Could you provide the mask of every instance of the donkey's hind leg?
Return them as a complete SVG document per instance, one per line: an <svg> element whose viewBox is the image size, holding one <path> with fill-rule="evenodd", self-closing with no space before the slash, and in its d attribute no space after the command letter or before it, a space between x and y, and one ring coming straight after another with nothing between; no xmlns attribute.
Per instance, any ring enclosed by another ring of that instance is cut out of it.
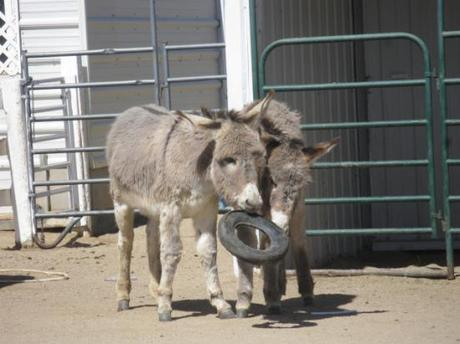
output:
<svg viewBox="0 0 460 344"><path fill-rule="evenodd" d="M230 305L224 299L223 294L218 275L217 262L216 264L217 256L216 223L217 221L217 202L214 204L210 204L207 208L202 210L198 215L193 218L193 221L196 232L197 242L197 251L200 257L202 267L205 274L207 289L211 304L217 309L218 317L222 319L231 318L235 317Z"/></svg>
<svg viewBox="0 0 460 344"><path fill-rule="evenodd" d="M314 293L314 282L311 273L309 264L305 238L303 233L295 233L291 232L290 240L290 244L293 250L297 279L298 286L298 290L302 297L304 305L307 306L311 305L313 303Z"/></svg>
<svg viewBox="0 0 460 344"><path fill-rule="evenodd" d="M149 290L151 294L154 298L157 298L157 290L160 283L161 277L160 245L159 218L150 218L147 224L146 229L147 247L148 263L151 276L149 284Z"/></svg>
<svg viewBox="0 0 460 344"><path fill-rule="evenodd" d="M119 229L118 238L119 262L119 273L116 285L118 307L118 311L127 310L129 307L129 295L131 290L130 271L130 265L134 234L133 231L133 210L128 205L114 202L115 218Z"/></svg>

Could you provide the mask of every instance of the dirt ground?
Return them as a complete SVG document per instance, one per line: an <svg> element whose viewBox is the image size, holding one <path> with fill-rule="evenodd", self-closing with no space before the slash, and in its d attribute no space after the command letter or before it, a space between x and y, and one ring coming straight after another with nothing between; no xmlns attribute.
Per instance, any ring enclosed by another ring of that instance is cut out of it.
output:
<svg viewBox="0 0 460 344"><path fill-rule="evenodd" d="M254 301L249 319L219 320L207 301L204 280L195 251L193 235L189 222L185 221L182 227L184 253L174 285L173 322L160 323L157 319L155 302L147 291L148 278L144 230L136 229L132 268L134 277L130 311L116 313L114 283L117 267L116 235L107 235L96 238L78 238L65 246L45 251L37 249L10 250L14 243L14 232L0 232L0 269L23 268L66 272L71 279L51 282L0 284L0 343L201 343L341 343L460 343L460 277L454 281L371 276L351 277L316 277L316 300L314 306L304 309L297 293L295 281L290 278L283 304L284 312L277 316L265 316L260 277L256 277ZM225 295L232 303L235 299L235 280L233 276L231 256L220 247L218 264Z"/></svg>

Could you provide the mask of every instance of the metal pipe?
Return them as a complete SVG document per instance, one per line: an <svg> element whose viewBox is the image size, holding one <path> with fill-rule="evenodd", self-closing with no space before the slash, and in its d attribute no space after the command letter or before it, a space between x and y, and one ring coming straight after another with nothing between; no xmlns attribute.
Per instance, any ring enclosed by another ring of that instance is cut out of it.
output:
<svg viewBox="0 0 460 344"><path fill-rule="evenodd" d="M163 51L162 49L163 57L163 73L164 83L162 86L162 90L165 90L166 107L171 110L171 98L169 80L169 72L170 74L169 67L169 62L168 49L166 49L166 45L163 45Z"/></svg>
<svg viewBox="0 0 460 344"><path fill-rule="evenodd" d="M260 98L262 96L259 92L259 88L258 75L257 73L258 69L258 50L257 29L257 25L256 4L255 0L249 0L249 10L250 30L251 48L252 76L253 98L256 99Z"/></svg>
<svg viewBox="0 0 460 344"><path fill-rule="evenodd" d="M63 110L64 108L64 106L62 105L59 105L55 106L50 106L35 108L32 109L32 112L35 113L49 112L52 111Z"/></svg>
<svg viewBox="0 0 460 344"><path fill-rule="evenodd" d="M366 161L353 161L331 162L327 162L315 163L312 167L312 169L339 168L344 168L357 167L361 168L374 167L394 167L417 166L424 166L428 165L429 161L428 159L421 159L419 160L400 160Z"/></svg>
<svg viewBox="0 0 460 344"><path fill-rule="evenodd" d="M32 150L32 154L52 154L69 153L90 152L103 151L107 148L104 146L96 146L92 147L87 147L69 148L65 148L43 149L34 149Z"/></svg>
<svg viewBox="0 0 460 344"><path fill-rule="evenodd" d="M174 77L168 78L168 82L171 83L187 82L200 81L222 80L226 80L227 76L225 75L208 75L206 76L201 76L181 77Z"/></svg>
<svg viewBox="0 0 460 344"><path fill-rule="evenodd" d="M460 125L460 119L446 119L445 122L446 124L454 126Z"/></svg>
<svg viewBox="0 0 460 344"><path fill-rule="evenodd" d="M225 43L207 43L205 44L199 44L179 45L165 45L165 49L169 51L191 50L203 50L219 48L225 48Z"/></svg>
<svg viewBox="0 0 460 344"><path fill-rule="evenodd" d="M303 124L299 125L301 130L311 130L334 129L346 129L369 128L397 127L404 127L421 126L426 125L427 121L424 119L419 120L405 120L383 121L354 122L345 122L323 123Z"/></svg>
<svg viewBox="0 0 460 344"><path fill-rule="evenodd" d="M455 279L454 270L453 243L451 229L451 222L450 205L451 197L449 197L450 190L449 189L449 168L447 163L448 157L448 136L446 120L447 118L447 103L446 94L445 71L445 48L443 34L444 36L444 0L437 0L437 24L438 58L438 71L439 103L441 126L441 150L442 170L443 184L442 182L443 202L443 217L442 221L443 229L445 232L446 254L446 260L448 279Z"/></svg>
<svg viewBox="0 0 460 344"><path fill-rule="evenodd" d="M119 114L97 114L95 115L90 115L68 116L49 116L31 117L31 121L34 122L42 122L63 121L68 121L89 120L90 120L113 119L119 116Z"/></svg>
<svg viewBox="0 0 460 344"><path fill-rule="evenodd" d="M334 235L380 235L403 234L416 234L431 233L431 227L415 227L413 228L372 228L352 229L348 228L340 229L309 229L305 230L306 235L311 236Z"/></svg>
<svg viewBox="0 0 460 344"><path fill-rule="evenodd" d="M155 80L151 79L146 79L142 80L138 80L116 81L94 82L76 83L67 84L49 85L40 85L36 86L32 84L32 85L28 86L28 89L33 90L49 90L58 89L81 88L85 88L108 87L131 86L151 85L155 85Z"/></svg>
<svg viewBox="0 0 460 344"><path fill-rule="evenodd" d="M460 84L460 78L445 78L445 80L444 81L446 85L449 85Z"/></svg>
<svg viewBox="0 0 460 344"><path fill-rule="evenodd" d="M150 47L138 47L136 48L110 48L102 49L84 50L64 51L48 53L39 52L35 53L25 53L25 58L46 58L55 57L78 56L108 55L124 54L145 53L152 52L154 48Z"/></svg>
<svg viewBox="0 0 460 344"><path fill-rule="evenodd" d="M114 214L114 209L109 209L111 210L102 210L80 211L59 212L51 213L39 213L35 216L40 219L51 218L64 218L78 216L89 216L106 215L110 215Z"/></svg>
<svg viewBox="0 0 460 344"><path fill-rule="evenodd" d="M460 31L443 31L442 34L443 37L446 38L456 38L460 37Z"/></svg>
<svg viewBox="0 0 460 344"><path fill-rule="evenodd" d="M313 198L309 198L304 200L304 204L312 204L316 205L325 204L330 204L353 203L371 203L394 202L402 202L425 201L430 201L430 195L412 195L410 196L380 196L358 197L337 197Z"/></svg>
<svg viewBox="0 0 460 344"><path fill-rule="evenodd" d="M308 84L279 85L273 85L263 86L261 89L263 93L272 90L279 92L296 91L306 91L329 90L359 88L379 88L394 87L425 86L425 79L413 79L411 80L389 80L377 81L355 82L336 82L330 83Z"/></svg>
<svg viewBox="0 0 460 344"><path fill-rule="evenodd" d="M149 0L150 8L150 24L151 36L153 65L152 64L153 72L153 78L158 81L154 86L154 91L155 99L158 105L161 105L160 83L159 80L159 63L158 40L158 31L156 17L156 0Z"/></svg>
<svg viewBox="0 0 460 344"><path fill-rule="evenodd" d="M51 181L45 182L47 181L41 181L33 182L33 187L46 186L68 185L87 184L91 184L106 183L110 182L110 178L93 178L91 179L86 179L70 180L72 179L66 180L57 180Z"/></svg>

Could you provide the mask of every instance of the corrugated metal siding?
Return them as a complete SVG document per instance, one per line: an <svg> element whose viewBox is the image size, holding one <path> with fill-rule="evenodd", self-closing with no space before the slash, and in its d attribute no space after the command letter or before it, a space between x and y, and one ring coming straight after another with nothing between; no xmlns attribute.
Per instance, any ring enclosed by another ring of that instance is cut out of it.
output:
<svg viewBox="0 0 460 344"><path fill-rule="evenodd" d="M91 0L86 2L87 28L87 40L89 49L151 46L150 17L150 0L135 0L127 2L123 0ZM220 11L216 4L219 0L156 0L156 6L159 43L178 44L210 43L222 41L220 33ZM88 80L93 81L139 79L152 79L152 54L148 54L122 55L114 57L92 57L88 59ZM101 88L90 90L87 105L87 113L120 113L130 106L154 102L153 86L132 87ZM205 82L171 85L172 109L198 109L202 104L211 108L225 107L225 89L221 82L209 81ZM192 76L220 74L222 69L222 51L189 51L180 53L170 53L170 76ZM93 121L87 125L88 145L104 145L110 121ZM93 208L112 208L106 184L91 186ZM104 152L90 155L90 176L95 177L107 176ZM93 231L97 232L110 230L109 217L93 218ZM160 59L160 73L162 73L162 63Z"/></svg>
<svg viewBox="0 0 460 344"><path fill-rule="evenodd" d="M86 2L87 20L88 48L128 47L151 46L149 9L149 0L124 1L95 0ZM159 43L178 44L210 43L220 41L219 28L219 11L214 0L177 1L164 0L156 2ZM152 78L152 54L137 54L135 55L122 55L114 57L93 57L89 59L88 73L90 81L139 79ZM153 102L153 87L149 86L135 87L100 88L90 90L88 113L103 113L120 112L131 106ZM197 83L171 85L172 109L196 109L203 105L213 108L223 107L223 88L221 82L208 81ZM178 53L170 52L170 76L190 76L219 74L221 70L221 52L211 51L193 51ZM98 145L104 142L108 129L108 122L100 121L88 129L90 144ZM101 167L106 165L102 154L93 155L93 167ZM160 60L160 73L163 71Z"/></svg>
<svg viewBox="0 0 460 344"><path fill-rule="evenodd" d="M434 68L437 66L436 1L396 0L365 0L363 5L364 31L369 32L402 31L410 32L420 37L428 44ZM422 62L418 48L406 41L390 41L370 44L365 46L366 72L370 80L418 78L423 77ZM370 158L375 159L389 159L422 158L426 157L426 145L424 128L399 128L401 129L372 130L370 137ZM368 95L369 120L423 118L423 90L419 88L400 88L398 89L372 90ZM373 195L390 194L423 194L427 192L426 171L422 168L389 168L387 169L376 169L371 172L372 182L371 189ZM427 205L422 204L398 204L390 205L376 204L372 206L372 221L374 226L428 226ZM457 62L460 56L460 47L456 40L448 40L447 68L450 76L460 76L460 66ZM460 29L460 1L446 1L446 18L448 29L456 30ZM453 119L460 109L460 100L457 95L459 87L448 87L449 113ZM437 96L434 91L435 153L436 157L440 157ZM460 183L458 178L451 178L453 192L460 193ZM460 156L460 151L458 144L451 144L451 156ZM460 220L458 205L454 205L452 213L455 222ZM448 130L451 138L458 137L459 129ZM437 190L442 190L441 181L438 177ZM442 209L440 196L438 198L438 208ZM439 161L437 167L437 175L440 175Z"/></svg>
<svg viewBox="0 0 460 344"><path fill-rule="evenodd" d="M287 1L266 0L257 2L258 44L259 54L270 41L286 37L348 34L353 32L353 8L351 0L318 1L292 0ZM278 49L269 59L266 70L268 83L304 83L346 81L353 81L355 76L353 48L351 44L331 44L312 47L293 47ZM302 114L304 123L347 121L357 121L357 107L354 91L296 92L277 94L294 109L298 109ZM352 196L361 194L366 190L360 190L357 171L347 170L317 170L313 172L314 182L308 188L308 197L335 196ZM306 206L308 228L354 228L367 225L362 222L361 207L348 205L339 206ZM310 239L310 252L313 266L321 264L335 256L354 253L361 247L362 242L361 238L324 237ZM354 129L330 132L307 132L304 137L309 144L340 135L340 144L326 160L358 160L358 133Z"/></svg>

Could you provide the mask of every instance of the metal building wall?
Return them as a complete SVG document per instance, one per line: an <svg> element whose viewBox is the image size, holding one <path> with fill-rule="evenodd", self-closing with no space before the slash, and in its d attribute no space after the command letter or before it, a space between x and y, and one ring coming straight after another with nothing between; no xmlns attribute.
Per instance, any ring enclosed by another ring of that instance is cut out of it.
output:
<svg viewBox="0 0 460 344"><path fill-rule="evenodd" d="M134 0L127 2L123 0L91 0L86 2L87 34L88 49L105 48L119 48L151 46L150 0ZM156 0L156 9L159 45L166 43L170 45L222 42L220 22L219 0ZM153 79L153 61L151 53L141 54L89 57L87 75L88 81L102 81L136 79ZM97 88L87 92L86 112L91 114L104 113L119 113L131 106L154 102L153 86ZM212 108L226 107L225 90L224 85L217 80L191 83L175 84L171 86L172 109L198 109L202 105ZM222 51L203 51L169 52L170 77L221 74L223 66L222 60ZM100 146L105 144L105 140L111 121L92 121L87 124L87 135L88 145ZM112 208L107 185L96 185L91 187L93 208ZM95 177L106 176L105 152L90 154L90 176ZM95 221L95 231L107 231ZM161 58L160 60L160 73L163 73ZM161 101L166 104L164 95Z"/></svg>
<svg viewBox="0 0 460 344"><path fill-rule="evenodd" d="M421 1L411 0L367 0L363 2L363 26L365 32L404 31L413 33L423 39L430 49L433 68L437 70L436 1L432 0ZM369 80L386 79L399 79L421 77L423 73L421 55L416 47L404 41L387 42L367 44L365 48L365 67ZM368 111L370 120L407 119L422 118L423 104L423 91L419 88L374 90L368 94ZM388 130L372 130L369 143L371 159L391 159L422 158L426 156L426 149L424 129L401 128ZM426 174L423 168L388 168L371 171L371 190L373 195L396 193L416 194L426 193ZM429 224L426 204L396 204L392 205L374 204L372 208L372 222L374 226L423 226ZM460 46L457 40L450 40L447 44L447 65L449 76L460 75L460 66L458 62L460 55ZM446 1L446 24L450 30L460 30L460 1ZM439 118L437 94L433 92L435 156L440 157L439 138ZM459 87L448 88L449 113L453 119L460 109L460 100L457 95ZM458 179L452 178L452 191L459 192L460 184ZM460 156L460 147L451 145L451 156ZM459 128L453 128L449 130L450 137L459 135ZM456 223L460 218L455 204L452 213ZM438 178L437 189L442 190L440 178ZM442 208L439 192L438 199L438 209ZM438 162L436 174L440 176L440 167Z"/></svg>
<svg viewBox="0 0 460 344"><path fill-rule="evenodd" d="M329 35L353 33L354 28L353 17L353 5L351 0L290 0L284 1L265 0L256 2L258 41L259 54L266 45L274 40L286 37ZM267 83L294 83L346 81L353 81L357 73L353 46L349 43L342 43L308 47L290 47L280 49L272 54L267 63ZM280 93L276 97L285 101L294 109L299 110L305 123L344 121L357 121L360 107L357 101L360 95L350 90L335 91ZM362 177L361 182L357 179L362 172L354 170L314 170L313 175L313 183L308 188L308 197L335 196L348 196L365 195L367 189ZM366 215L362 206L347 205L306 206L308 228L357 228L366 226ZM310 249L312 265L319 265L336 256L356 253L362 246L363 242L361 238L324 237L310 239ZM305 132L305 139L308 144L340 136L340 145L324 160L359 160L360 156L367 152L360 152L358 130L353 130Z"/></svg>
<svg viewBox="0 0 460 344"><path fill-rule="evenodd" d="M93 0L86 3L88 49L151 46L149 9L149 0L138 0L127 2L120 0ZM219 12L215 0L173 1L156 1L159 43L178 44L210 43L219 41ZM126 55L90 57L88 64L88 80L93 81L103 81L152 78L152 54L133 54ZM88 113L118 113L131 106L153 102L153 86L148 86L132 87L99 88L90 90L88 100ZM172 108L181 109L196 109L203 105L215 108L222 107L222 83L210 81L197 83L176 85L172 86ZM171 76L191 76L211 74L219 74L221 54L216 51L194 51L185 53L170 53L170 66ZM102 121L97 123L92 123L88 130L89 144L104 145L109 122ZM102 153L93 156L93 168L105 167L105 160Z"/></svg>

